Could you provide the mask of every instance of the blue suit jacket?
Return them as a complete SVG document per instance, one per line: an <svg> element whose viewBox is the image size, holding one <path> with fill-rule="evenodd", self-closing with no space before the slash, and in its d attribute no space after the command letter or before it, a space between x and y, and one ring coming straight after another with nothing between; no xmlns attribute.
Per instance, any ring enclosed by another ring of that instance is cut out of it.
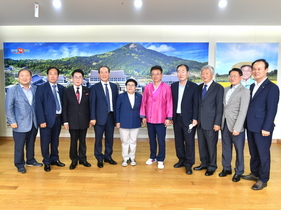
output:
<svg viewBox="0 0 281 210"><path fill-rule="evenodd" d="M274 128L275 124L274 125L274 120L277 110L279 98L279 90L278 86L271 82L270 80L266 79L258 89L253 98L252 99L252 94L255 84L252 84L250 87L251 97L248 109L246 120L246 125L248 130L252 132L261 132L261 130L272 132Z"/></svg>
<svg viewBox="0 0 281 210"><path fill-rule="evenodd" d="M90 120L96 120L96 123L99 125L105 125L107 118L108 113L107 112L107 103L105 94L101 82L97 83L90 88ZM116 84L109 82L110 85L112 93L112 98L113 110L115 113L116 102L118 95L118 89Z"/></svg>
<svg viewBox="0 0 281 210"><path fill-rule="evenodd" d="M141 127L140 109L142 97L142 95L138 93L135 93L135 101L133 109L129 100L128 93L126 92L119 95L116 104L116 123L120 123L120 127L128 129L137 128Z"/></svg>
<svg viewBox="0 0 281 210"><path fill-rule="evenodd" d="M31 84L31 89L33 96L33 100L32 105L30 105L26 96L20 85L19 84L15 86L8 89L6 96L5 107L7 119L8 123L11 124L17 123L18 127L14 129L13 130L17 132L27 132L31 130L32 126L32 122L37 129L37 124L35 112L35 98L36 86L32 85Z"/></svg>
<svg viewBox="0 0 281 210"><path fill-rule="evenodd" d="M189 126L193 119L198 121L198 85L190 81L187 81L183 94L182 100L181 103L181 111L183 124L186 126ZM178 98L179 86L179 82L176 82L171 85L173 102L173 120L175 120L176 113L177 109Z"/></svg>
<svg viewBox="0 0 281 210"><path fill-rule="evenodd" d="M55 122L56 114L56 105L54 96L49 82L47 82L37 87L36 96L36 109L37 121L39 125L43 123L47 123L47 127L52 128ZM63 107L63 95L64 89L65 87L59 84L57 84L59 95L60 97L61 107Z"/></svg>

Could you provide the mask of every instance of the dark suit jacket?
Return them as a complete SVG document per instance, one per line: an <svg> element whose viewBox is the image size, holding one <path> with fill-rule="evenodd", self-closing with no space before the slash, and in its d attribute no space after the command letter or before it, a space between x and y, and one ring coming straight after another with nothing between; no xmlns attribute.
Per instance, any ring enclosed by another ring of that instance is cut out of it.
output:
<svg viewBox="0 0 281 210"><path fill-rule="evenodd" d="M222 117L223 111L223 102L224 88L219 84L214 81L213 81L211 85L208 89L203 100L201 96L204 83L200 84L198 87L199 104L198 121L198 126L200 126L205 130L213 130L213 126L216 125L221 126Z"/></svg>
<svg viewBox="0 0 281 210"><path fill-rule="evenodd" d="M90 97L89 92L90 92L89 88L82 86L82 94L80 104L79 104L77 100L75 91L72 85L64 90L63 105L63 123L68 122L69 126L69 129L86 129L89 127L90 115L89 101Z"/></svg>
<svg viewBox="0 0 281 210"><path fill-rule="evenodd" d="M126 128L130 129L133 128L137 128L141 127L140 108L141 103L142 99L142 95L138 93L135 93L135 101L133 109L129 100L128 93L126 92L119 95L116 104L116 123L120 123L120 127L122 128Z"/></svg>
<svg viewBox="0 0 281 210"><path fill-rule="evenodd" d="M252 94L255 84L250 85L251 96L250 103L248 109L246 120L246 125L248 130L252 132L259 132L262 130L272 132L274 128L275 124L274 125L274 120L277 110L279 98L279 90L278 86L271 82L270 80L266 79L258 89L253 98L252 99Z"/></svg>
<svg viewBox="0 0 281 210"><path fill-rule="evenodd" d="M192 120L198 120L198 85L190 81L187 81L184 91L181 103L181 111L183 124L188 127ZM176 82L171 85L172 92L173 106L173 120L175 120L176 113L178 100L179 84L179 82Z"/></svg>
<svg viewBox="0 0 281 210"><path fill-rule="evenodd" d="M47 123L47 127L52 128L55 122L56 114L56 105L54 96L51 88L49 82L47 82L37 87L36 96L36 109L37 121L38 125L42 124L43 123ZM59 84L57 84L59 95L60 97L61 107L63 107L63 94L65 87Z"/></svg>
<svg viewBox="0 0 281 210"><path fill-rule="evenodd" d="M97 83L90 88L90 120L96 120L96 123L99 125L105 125L107 118L107 105L108 107L107 103L104 90L100 81L99 83ZM116 102L118 95L118 89L116 84L110 82L110 85L112 93L112 98L113 110L115 113Z"/></svg>

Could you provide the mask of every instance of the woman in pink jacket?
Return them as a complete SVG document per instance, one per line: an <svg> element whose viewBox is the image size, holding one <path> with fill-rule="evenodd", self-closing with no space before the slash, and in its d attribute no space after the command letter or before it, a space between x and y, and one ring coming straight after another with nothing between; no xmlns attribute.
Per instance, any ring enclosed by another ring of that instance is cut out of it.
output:
<svg viewBox="0 0 281 210"><path fill-rule="evenodd" d="M140 112L140 115L142 119L143 125L147 124L150 146L150 158L146 162L147 165L150 165L158 160L158 169L164 169L165 149L165 145L166 127L169 125L172 118L172 100L171 89L169 85L162 82L163 70L161 66L153 66L150 71L153 82L147 85L144 90ZM157 138L159 147L158 151L158 155L156 155L157 147L156 136Z"/></svg>

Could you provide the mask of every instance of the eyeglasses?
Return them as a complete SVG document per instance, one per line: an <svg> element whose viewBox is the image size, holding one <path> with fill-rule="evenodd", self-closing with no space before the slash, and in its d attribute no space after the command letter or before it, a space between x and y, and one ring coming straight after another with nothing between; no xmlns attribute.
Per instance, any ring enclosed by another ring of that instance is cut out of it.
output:
<svg viewBox="0 0 281 210"><path fill-rule="evenodd" d="M72 78L77 79L83 79L83 77L81 76L75 76Z"/></svg>
<svg viewBox="0 0 281 210"><path fill-rule="evenodd" d="M136 86L133 84L128 84L125 86L134 87Z"/></svg>
<svg viewBox="0 0 281 210"><path fill-rule="evenodd" d="M230 75L227 77L232 78L237 78L241 76L236 75L232 75L231 77Z"/></svg>

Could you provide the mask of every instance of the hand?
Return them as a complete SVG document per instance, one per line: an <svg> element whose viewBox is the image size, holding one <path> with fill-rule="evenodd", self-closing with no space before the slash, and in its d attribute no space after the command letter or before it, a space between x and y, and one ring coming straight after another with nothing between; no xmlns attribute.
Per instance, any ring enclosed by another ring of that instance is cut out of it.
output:
<svg viewBox="0 0 281 210"><path fill-rule="evenodd" d="M240 132L233 130L232 135L236 136L240 134Z"/></svg>
<svg viewBox="0 0 281 210"><path fill-rule="evenodd" d="M220 126L216 125L214 125L213 128L214 131L216 131L220 130Z"/></svg>
<svg viewBox="0 0 281 210"><path fill-rule="evenodd" d="M14 123L9 126L14 129L18 127L17 123Z"/></svg>
<svg viewBox="0 0 281 210"><path fill-rule="evenodd" d="M170 120L168 119L166 119L164 125L165 123L165 127L169 126L170 124Z"/></svg>
<svg viewBox="0 0 281 210"><path fill-rule="evenodd" d="M193 120L192 122L193 126L195 126L199 123L198 122L197 120Z"/></svg>
<svg viewBox="0 0 281 210"><path fill-rule="evenodd" d="M95 126L96 122L96 120L91 120L90 123L92 126Z"/></svg>
<svg viewBox="0 0 281 210"><path fill-rule="evenodd" d="M120 123L116 123L116 127L119 128L120 128Z"/></svg>
<svg viewBox="0 0 281 210"><path fill-rule="evenodd" d="M41 123L40 126L40 128L46 128L46 126L47 128L46 123Z"/></svg>
<svg viewBox="0 0 281 210"><path fill-rule="evenodd" d="M93 126L92 125L90 121L89 124L89 128Z"/></svg>
<svg viewBox="0 0 281 210"><path fill-rule="evenodd" d="M270 132L268 131L262 130L261 132L262 136L269 136L270 134Z"/></svg>
<svg viewBox="0 0 281 210"><path fill-rule="evenodd" d="M69 130L69 124L64 124L65 129L68 130Z"/></svg>
<svg viewBox="0 0 281 210"><path fill-rule="evenodd" d="M146 126L146 118L143 118L142 121L142 125L145 126Z"/></svg>

